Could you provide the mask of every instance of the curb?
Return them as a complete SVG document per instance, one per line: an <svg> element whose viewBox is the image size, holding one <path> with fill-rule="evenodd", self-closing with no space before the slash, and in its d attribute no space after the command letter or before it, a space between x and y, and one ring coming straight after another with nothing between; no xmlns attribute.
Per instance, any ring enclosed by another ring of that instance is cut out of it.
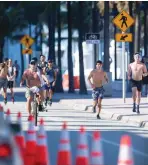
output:
<svg viewBox="0 0 148 165"><path fill-rule="evenodd" d="M102 114L100 115L104 117L102 118L109 119L117 121L121 121L125 123L134 124L139 127L142 128L148 128L148 121L142 121L134 119L133 119L129 116L125 116L128 114L123 114L108 112L104 112L104 111L101 113ZM87 106L82 104L82 105L70 102L70 106L72 106L72 109L76 110L75 109L79 110L77 109L84 111L88 111L88 112L92 111L92 105L87 105ZM66 101L62 100L59 102L62 104L66 104Z"/></svg>

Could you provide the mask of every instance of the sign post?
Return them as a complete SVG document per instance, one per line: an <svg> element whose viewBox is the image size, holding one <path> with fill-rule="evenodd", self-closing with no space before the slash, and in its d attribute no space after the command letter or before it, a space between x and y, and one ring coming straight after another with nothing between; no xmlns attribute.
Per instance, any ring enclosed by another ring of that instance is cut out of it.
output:
<svg viewBox="0 0 148 165"><path fill-rule="evenodd" d="M123 74L122 79L122 85L123 83L122 87L123 89L122 88L123 92L123 100L125 104L126 100L126 74L125 61L125 42L122 42L122 76ZM123 32L123 34L124 34L124 33Z"/></svg>
<svg viewBox="0 0 148 165"><path fill-rule="evenodd" d="M117 33L115 37L116 41L118 42L122 42L122 88L123 92L122 90L123 101L125 104L126 100L126 73L125 60L126 62L125 57L125 42L132 42L132 33L123 33L125 32L133 25L135 21L134 20L127 12L123 10L123 11L116 16L113 20L113 23L123 32L121 33Z"/></svg>

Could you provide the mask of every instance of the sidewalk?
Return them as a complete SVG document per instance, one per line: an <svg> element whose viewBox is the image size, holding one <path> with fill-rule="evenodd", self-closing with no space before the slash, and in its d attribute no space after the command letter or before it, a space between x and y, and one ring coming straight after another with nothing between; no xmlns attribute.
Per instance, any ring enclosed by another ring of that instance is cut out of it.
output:
<svg viewBox="0 0 148 165"><path fill-rule="evenodd" d="M124 122L131 124L135 124L136 126L143 127L148 127L148 104L147 99L146 97L142 97L141 101L140 110L140 114L133 113L132 110L132 104L131 93L127 93L126 103L124 103L122 97L122 93L117 91L114 91L112 97L106 97L103 99L102 106L102 111L100 115L103 119L109 119L116 120ZM59 98L61 96L62 99L60 100L61 104L65 104L69 105L73 107L73 109L78 109L84 111L85 111L88 113L92 113L92 102L91 93L90 90L88 95L70 94L65 93L63 96L63 94L56 94Z"/></svg>
<svg viewBox="0 0 148 165"><path fill-rule="evenodd" d="M131 93L126 93L126 103L124 104L122 97L122 93L118 91L113 91L113 96L111 97L106 97L103 99L102 106L102 111L100 115L103 119L109 119L116 120L124 122L131 124L133 124L140 127L148 127L148 102L146 97L142 97L141 101L140 110L141 114L138 115L138 114L132 112L132 104ZM74 94L72 94L67 92L67 91L63 93L55 93L53 100L54 101L62 103L60 104L65 104L70 106L71 108L76 109L82 111L86 111L86 113L92 113L92 103L91 90L88 90L88 94L86 95L80 95L77 90ZM25 88L15 88L14 90L17 97L17 101L24 101L25 98L24 97ZM0 99L1 101L2 99L2 98Z"/></svg>

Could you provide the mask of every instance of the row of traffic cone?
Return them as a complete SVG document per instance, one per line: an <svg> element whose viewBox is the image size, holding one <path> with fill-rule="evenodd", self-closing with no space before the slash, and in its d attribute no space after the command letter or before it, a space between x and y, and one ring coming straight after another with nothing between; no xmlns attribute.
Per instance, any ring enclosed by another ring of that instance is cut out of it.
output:
<svg viewBox="0 0 148 165"><path fill-rule="evenodd" d="M26 142L25 144L25 139L22 131L18 134L16 134L15 139L19 147L23 161L24 161L24 165L49 165L50 163L48 155L49 155L48 150L48 148L46 139L46 133L44 129L44 122L41 118L40 123L39 130L36 138L36 132L34 126L34 120L33 116L29 116L29 125L26 138ZM97 131L93 133L93 142L92 144L90 160L89 159L89 154L86 133L84 127L81 127L79 133L79 140L77 146L77 153L76 158L75 165L104 165L103 155L101 143L101 139L100 132ZM70 143L69 132L67 129L67 125L65 121L62 127L62 128L57 159L57 165L72 165L72 159ZM118 165L132 165L134 164L133 159L131 145L131 139L128 135L124 135L121 139L120 146ZM11 122L10 114L10 110L8 110L6 114L6 118L7 122ZM18 122L22 127L21 114L21 113L18 113Z"/></svg>
<svg viewBox="0 0 148 165"><path fill-rule="evenodd" d="M21 127L21 131L20 132L15 134L15 141L19 149L21 158L24 163L24 165L49 165L48 152L47 140L46 133L44 129L44 122L42 118L40 121L39 129L37 133L38 134L36 134L34 122L34 118L31 114L29 117L29 120L28 129L26 133L26 140L22 129L22 124L21 115L20 111L17 116L17 122L20 126ZM11 119L10 110L9 108L6 113L5 119L8 124L12 123L11 122ZM0 104L0 115L4 116L4 113L3 108Z"/></svg>
<svg viewBox="0 0 148 165"><path fill-rule="evenodd" d="M88 149L87 138L86 133L84 127L81 127L80 129L79 136L79 140L77 146L77 152L75 165L104 165L103 155L101 141L101 136L99 131L95 131L93 134L93 141L91 149L91 153L90 160L89 162L89 153ZM60 142L59 148L57 161L57 165L72 165L71 156L69 132L66 130L67 126L65 122L63 125L63 129L61 133ZM121 139L120 145L119 158L118 165L133 165L133 159L131 145L131 140L129 136L128 135L124 135Z"/></svg>

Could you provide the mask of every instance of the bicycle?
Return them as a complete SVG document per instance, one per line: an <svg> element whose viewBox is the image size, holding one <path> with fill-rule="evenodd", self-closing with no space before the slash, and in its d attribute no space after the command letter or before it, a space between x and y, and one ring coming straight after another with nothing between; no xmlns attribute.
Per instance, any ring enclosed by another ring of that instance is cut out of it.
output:
<svg viewBox="0 0 148 165"><path fill-rule="evenodd" d="M31 108L32 106L32 113L35 119L35 126L37 126L37 121L39 120L37 120L39 112L39 107L38 100L39 94L38 93L40 89L38 87L34 86L35 87L30 88L30 90L33 94L33 100ZM46 111L47 113L47 110Z"/></svg>

